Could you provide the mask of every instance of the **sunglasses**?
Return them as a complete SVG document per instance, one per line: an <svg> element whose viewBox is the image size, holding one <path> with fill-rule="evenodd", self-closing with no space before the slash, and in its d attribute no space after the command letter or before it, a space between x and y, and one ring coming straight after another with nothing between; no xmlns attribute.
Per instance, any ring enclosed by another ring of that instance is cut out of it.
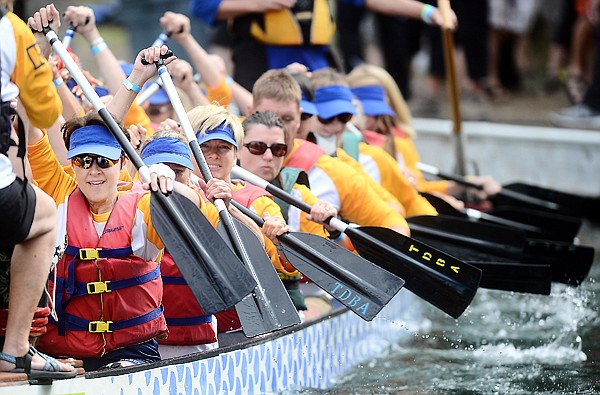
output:
<svg viewBox="0 0 600 395"><path fill-rule="evenodd" d="M99 168L104 169L115 166L114 165L118 162L120 158L115 160L109 159L105 157L101 156L82 155L80 156L76 156L71 159L71 163L75 166L85 169L87 169L91 167L95 161Z"/></svg>
<svg viewBox="0 0 600 395"><path fill-rule="evenodd" d="M312 118L313 114L305 113L301 113L301 121L305 121L311 118Z"/></svg>
<svg viewBox="0 0 600 395"><path fill-rule="evenodd" d="M171 106L167 105L160 105L162 106L150 107L146 111L149 116L151 116L156 117L169 111Z"/></svg>
<svg viewBox="0 0 600 395"><path fill-rule="evenodd" d="M288 148L286 144L276 143L269 146L262 142L254 141L243 145L249 150L249 152L254 155L261 155L265 153L267 149L270 149L274 157L283 157L287 152Z"/></svg>
<svg viewBox="0 0 600 395"><path fill-rule="evenodd" d="M333 122L337 119L339 121L344 124L348 122L349 122L353 115L349 113L344 113L328 118L322 118L318 116L319 121L323 124L325 125L329 124Z"/></svg>

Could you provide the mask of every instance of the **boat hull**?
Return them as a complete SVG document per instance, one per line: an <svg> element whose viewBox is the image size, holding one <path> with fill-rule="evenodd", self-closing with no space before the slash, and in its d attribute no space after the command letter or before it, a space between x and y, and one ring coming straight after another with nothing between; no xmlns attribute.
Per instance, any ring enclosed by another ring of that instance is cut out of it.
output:
<svg viewBox="0 0 600 395"><path fill-rule="evenodd" d="M35 394L158 394L162 393L235 394L270 393L303 388L329 388L346 372L366 360L380 353L389 346L410 338L410 333L417 331L421 321L420 304L410 292L402 289L372 322L366 322L343 307L326 316L299 326L210 352L163 361L141 367L125 368L111 371L87 373L84 377L54 382L51 387L30 385L16 386L0 388L0 394L28 393Z"/></svg>

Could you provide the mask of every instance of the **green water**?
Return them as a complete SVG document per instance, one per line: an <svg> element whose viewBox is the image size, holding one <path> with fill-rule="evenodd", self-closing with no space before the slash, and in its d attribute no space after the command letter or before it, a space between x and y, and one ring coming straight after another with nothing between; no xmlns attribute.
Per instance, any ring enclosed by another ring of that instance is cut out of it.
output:
<svg viewBox="0 0 600 395"><path fill-rule="evenodd" d="M367 362L347 375L332 390L312 393L327 394L580 394L600 394L600 258L597 252L596 261L586 282L577 288L554 283L550 297L486 290L479 290L473 303L459 319L454 320L423 303L424 330L413 332L412 340L392 347L385 354ZM600 249L600 225L585 224L580 233L580 243Z"/></svg>

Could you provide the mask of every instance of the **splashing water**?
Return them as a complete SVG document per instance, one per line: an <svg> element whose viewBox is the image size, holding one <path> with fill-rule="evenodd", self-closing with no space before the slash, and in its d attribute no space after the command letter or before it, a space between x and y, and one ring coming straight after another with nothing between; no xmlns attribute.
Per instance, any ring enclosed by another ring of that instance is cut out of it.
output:
<svg viewBox="0 0 600 395"><path fill-rule="evenodd" d="M531 295L480 289L473 303L459 319L454 320L423 302L421 308L424 321L418 328L394 327L385 328L389 334L395 331L411 331L410 340L389 345L379 357L366 362L344 377L337 386L327 391L311 390L310 394L486 394L600 394L600 324L600 286L596 280L600 278L600 258L597 252L596 261L588 278L579 288L571 287L561 284L553 284L551 296ZM600 226L593 227L586 223L582 231L582 244L593 246L600 251Z"/></svg>

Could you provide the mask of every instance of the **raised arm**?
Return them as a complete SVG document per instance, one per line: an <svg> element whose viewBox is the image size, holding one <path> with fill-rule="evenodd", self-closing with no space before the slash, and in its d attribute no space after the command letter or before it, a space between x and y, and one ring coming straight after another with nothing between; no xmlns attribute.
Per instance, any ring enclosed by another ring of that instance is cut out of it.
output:
<svg viewBox="0 0 600 395"><path fill-rule="evenodd" d="M129 108L135 99L141 88L149 78L156 74L156 67L154 63L159 59L161 55L165 55L169 49L164 45L161 47L151 47L141 50L136 57L133 69L130 75L118 89L113 99L107 106L108 110L119 119L123 120ZM166 66L176 59L175 55L163 60ZM149 64L141 64L143 58Z"/></svg>
<svg viewBox="0 0 600 395"><path fill-rule="evenodd" d="M65 22L70 23L77 28L77 33L84 37L89 44L92 55L93 54L106 86L110 94L115 94L126 77L122 70L118 61L102 37L96 26L94 13L91 8L84 6L68 6L64 16Z"/></svg>

